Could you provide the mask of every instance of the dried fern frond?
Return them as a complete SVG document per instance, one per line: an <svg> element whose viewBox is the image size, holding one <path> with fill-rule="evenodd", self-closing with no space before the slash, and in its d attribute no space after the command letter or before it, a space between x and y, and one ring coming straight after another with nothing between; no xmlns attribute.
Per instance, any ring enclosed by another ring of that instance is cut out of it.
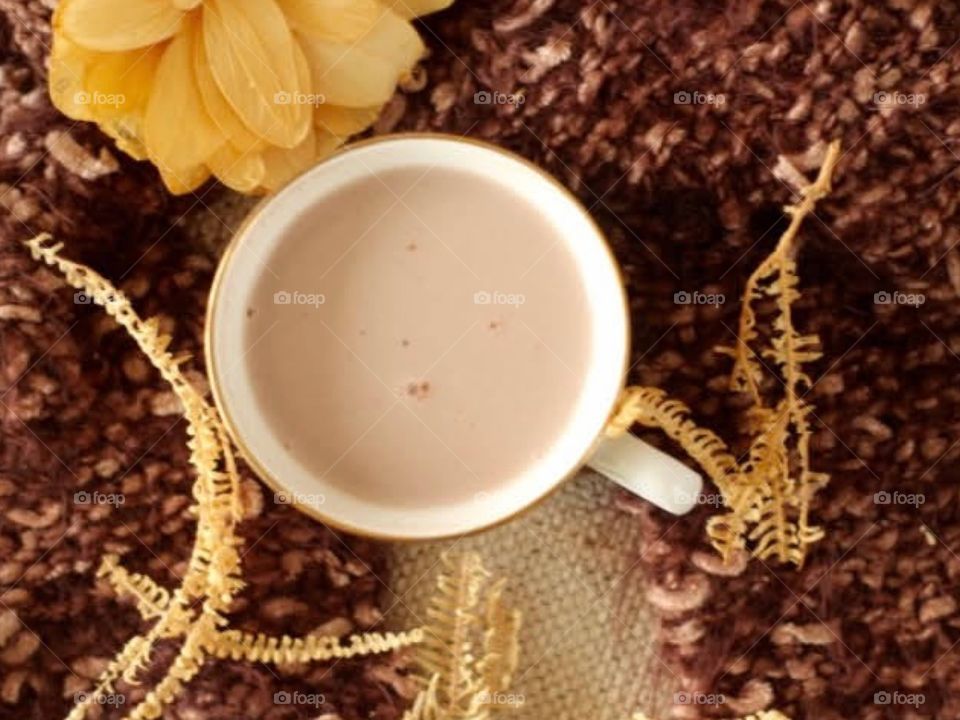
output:
<svg viewBox="0 0 960 720"><path fill-rule="evenodd" d="M607 426L607 436L615 436L627 431L634 423L660 430L676 443L705 471L723 496L725 514L709 519L707 531L712 543L726 561L746 546L747 518L755 490L743 480L741 468L723 440L710 430L698 426L690 417L690 409L682 402L669 398L665 392L656 388L630 386L623 392L619 404Z"/></svg>
<svg viewBox="0 0 960 720"><path fill-rule="evenodd" d="M280 665L347 658L397 650L423 641L424 633L422 628L403 633L369 633L351 636L346 646L336 636L308 636L301 638L246 633L238 630L226 630L213 637L212 642L206 649L213 657L241 661L271 663Z"/></svg>
<svg viewBox="0 0 960 720"><path fill-rule="evenodd" d="M803 398L813 383L804 365L821 358L819 337L799 332L793 323L792 304L800 297L796 261L798 232L804 219L813 212L816 203L830 192L833 173L840 156L839 142L830 144L816 181L800 190L800 202L785 208L791 222L773 251L750 276L744 291L736 346L717 349L734 358L730 381L731 389L749 393L753 403L746 417L753 440L743 463L738 463L721 439L710 431L698 427L689 417L689 408L654 388L628 387L607 427L608 436L625 433L634 422L661 430L682 447L705 471L723 495L725 511L707 521L707 533L714 547L728 560L738 550L749 547L754 556L802 566L809 546L823 537L822 529L808 524L811 498L829 481L828 475L811 470L810 448L812 407ZM775 309L767 347L754 348L760 340L756 303L773 298ZM784 387L779 401L768 403L761 386L765 371L773 370Z"/></svg>
<svg viewBox="0 0 960 720"><path fill-rule="evenodd" d="M411 708L404 716L404 720L488 720L491 714L505 708L494 700L509 688L518 660L518 639L521 617L518 611L507 608L503 602L504 582L491 582L480 557L475 552L441 556L443 567L437 578L437 590L427 610L428 623L424 630L424 642L416 648L415 658L424 687ZM486 612L482 613L480 607L485 595ZM482 645L482 656L477 655Z"/></svg>
<svg viewBox="0 0 960 720"><path fill-rule="evenodd" d="M100 675L93 690L68 714L68 720L82 720L103 695L113 692L118 679L136 685L158 640L181 638L181 648L164 675L138 704L128 710L129 720L155 720L210 659L223 658L296 662L386 652L420 641L423 631L396 634L372 633L353 637L347 646L326 638L278 638L229 629L224 614L243 585L236 525L243 516L235 454L217 411L190 385L179 368L187 358L169 353L170 336L161 333L159 321L139 319L129 302L116 288L93 270L60 257L61 245L51 243L50 235L41 235L25 243L35 258L59 270L69 284L82 291L127 330L180 399L186 417L190 462L197 474L193 490L197 520L196 539L181 586L170 593L145 576L128 572L118 564L117 556L105 555L98 573L120 593L132 596L143 618L155 621L148 631L131 639Z"/></svg>
<svg viewBox="0 0 960 720"><path fill-rule="evenodd" d="M606 435L613 437L624 433L635 423L661 430L672 440L681 446L707 473L725 495L732 494L738 471L737 462L722 439L710 430L697 426L690 418L690 409L682 402L669 398L665 392L657 388L632 386L625 389L613 414L606 427Z"/></svg>
<svg viewBox="0 0 960 720"><path fill-rule="evenodd" d="M521 622L521 614L518 610L509 608L503 602L503 593L506 583L504 578L493 585L487 601L486 620L486 628L484 640L484 656L478 665L483 684L488 691L494 693L506 692L519 663L519 644L518 639Z"/></svg>
<svg viewBox="0 0 960 720"><path fill-rule="evenodd" d="M738 334L739 341L734 348L721 348L722 351L733 356L735 360L731 375L731 388L740 391L749 391L757 406L763 405L759 384L764 373L751 346L757 339L757 318L753 305L767 296L776 298L779 316L774 323L780 337L791 337L791 342L782 343L773 357L780 363L789 367L790 377L795 377L807 351L790 345L801 338L792 327L791 305L799 296L795 257L797 252L797 238L802 221L812 213L817 202L827 196L832 188L832 176L840 156L840 141L834 141L829 146L817 178L814 182L800 189L800 203L786 207L785 211L790 218L790 223L773 251L749 277L744 290ZM811 361L820 355L806 355Z"/></svg>
<svg viewBox="0 0 960 720"><path fill-rule="evenodd" d="M754 526L749 535L755 556L802 566L809 546L823 536L822 530L809 525L809 505L816 492L828 482L828 475L811 471L809 448L811 406L802 399L813 383L803 367L821 357L819 337L800 333L794 325L792 305L799 296L796 259L798 233L803 220L814 211L816 203L831 191L833 173L840 156L840 145L836 140L828 148L817 179L800 190L801 201L784 209L790 217L790 223L773 252L749 278L744 294L737 345L727 350L734 358L730 385L735 389L748 390L753 400L754 422L757 433L749 452L744 474L745 482L757 489L752 501ZM774 298L776 308L769 345L758 352L751 345L757 341L755 302L764 296ZM779 373L783 398L771 405L766 402L759 384L762 359L771 362Z"/></svg>
<svg viewBox="0 0 960 720"><path fill-rule="evenodd" d="M130 572L118 564L118 557L113 554L105 555L96 576L106 579L114 589L117 594L121 596L128 595L132 597L139 612L144 619L151 619L161 616L170 605L170 594L168 590L158 585L150 578L144 575Z"/></svg>
<svg viewBox="0 0 960 720"><path fill-rule="evenodd" d="M438 699L444 711L454 713L481 690L476 672L475 644L480 625L477 607L481 590L488 577L479 556L472 552L459 555L444 555L441 561L444 567L437 577L437 590L426 612L428 623L428 633L417 655L417 661L428 677L439 676Z"/></svg>

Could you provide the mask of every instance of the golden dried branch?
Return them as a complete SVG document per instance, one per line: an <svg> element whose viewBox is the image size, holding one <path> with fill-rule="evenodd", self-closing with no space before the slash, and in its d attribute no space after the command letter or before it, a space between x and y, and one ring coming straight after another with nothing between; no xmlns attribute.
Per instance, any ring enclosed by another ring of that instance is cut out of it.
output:
<svg viewBox="0 0 960 720"><path fill-rule="evenodd" d="M682 402L669 398L665 392L657 388L634 386L627 388L622 395L613 417L607 425L606 433L610 436L616 436L625 432L635 423L662 430L670 439L677 443L707 472L724 494L731 493L739 470L736 460L722 439L710 430L699 427L690 418L690 409Z"/></svg>
<svg viewBox="0 0 960 720"><path fill-rule="evenodd" d="M355 657L376 653L388 652L422 642L424 637L422 628L403 633L369 633L351 636L346 646L336 636L310 636L295 638L285 635L281 637L247 633L236 630L228 630L218 633L206 650L214 657L239 661L274 663L279 665Z"/></svg>
<svg viewBox="0 0 960 720"><path fill-rule="evenodd" d="M485 655L478 665L482 681L489 692L496 693L505 692L509 687L519 661L519 647L518 638L521 622L521 613L517 610L508 608L503 601L503 591L507 580L499 580L490 591L487 604L484 644Z"/></svg>
<svg viewBox="0 0 960 720"><path fill-rule="evenodd" d="M104 556L97 575L107 580L119 596L128 595L132 597L139 612L144 619L150 619L161 616L169 606L170 600L170 595L169 591L158 585L149 577L135 573L131 573L118 564L118 557L113 554Z"/></svg>
<svg viewBox="0 0 960 720"><path fill-rule="evenodd" d="M766 295L776 297L779 313L778 324L781 335L795 335L791 318L791 303L798 297L796 268L797 238L802 221L812 213L817 202L827 196L832 188L832 176L840 156L840 141L834 141L829 146L817 178L813 183L800 190L801 202L786 207L785 211L791 218L790 223L773 251L750 276L744 290L738 336L739 342L734 348L725 350L736 359L730 376L733 389L750 391L756 406L763 406L759 385L759 381L763 374L756 354L751 349L751 343L757 339L757 317L752 305ZM778 360L791 367L791 372L796 373L802 356L792 354L792 342L788 344L778 356Z"/></svg>
<svg viewBox="0 0 960 720"><path fill-rule="evenodd" d="M297 662L386 652L421 641L422 631L397 634L372 633L353 637L347 646L329 638L278 638L229 629L223 614L243 585L236 525L243 515L235 455L217 411L187 382L179 368L187 358L169 353L170 337L160 332L159 321L139 319L129 302L113 285L90 269L60 257L61 244L51 244L49 235L41 235L25 243L35 258L59 270L71 287L82 291L127 330L180 399L186 417L190 462L197 473L193 491L196 502L197 527L196 539L181 586L171 593L143 575L130 573L119 565L116 556L106 555L98 572L120 593L132 595L143 618L155 620L149 631L131 638L98 678L94 689L68 714L68 720L84 720L89 709L108 693L114 692L117 680L136 683L149 662L155 644L162 639L181 638L181 648L164 675L126 717L132 720L154 720L162 715L164 707L172 702L208 660L222 658Z"/></svg>
<svg viewBox="0 0 960 720"><path fill-rule="evenodd" d="M730 381L734 389L748 390L753 400L753 419L757 434L751 446L745 467L744 478L756 490L751 499L753 528L750 533L754 555L762 559L771 557L800 566L804 561L808 547L824 536L821 529L809 525L809 505L814 494L828 482L828 475L811 471L809 450L811 406L802 399L813 383L803 367L820 358L819 337L801 334L794 325L792 305L799 296L796 259L800 226L818 202L831 192L833 174L840 157L840 143L835 141L829 145L816 181L800 190L801 201L784 209L790 217L790 223L773 252L749 278L744 294L737 345L727 351L735 358ZM758 352L750 346L757 341L755 302L764 296L774 298L776 309L769 345ZM773 362L783 386L783 398L771 406L767 406L759 385L762 360Z"/></svg>
<svg viewBox="0 0 960 720"><path fill-rule="evenodd" d="M442 556L443 569L437 577L437 590L427 610L428 619L424 641L417 649L416 660L421 672L419 677L424 687L403 720L487 720L493 713L511 706L498 701L509 687L518 662L518 636L521 620L520 613L505 607L502 598L504 582L496 582L489 586L489 575L477 553ZM486 612L481 614L478 608L486 594ZM476 649L482 645L482 656L478 658Z"/></svg>
<svg viewBox="0 0 960 720"><path fill-rule="evenodd" d="M730 381L732 390L748 392L754 404L747 413L748 425L754 437L744 462L739 464L719 437L689 420L689 408L653 388L629 387L608 426L608 434L624 433L634 422L661 429L701 466L723 495L726 512L707 521L707 532L713 545L727 560L738 550L749 546L754 557L802 565L809 547L823 537L823 530L809 524L810 501L829 480L828 475L811 470L809 419L813 409L803 398L813 384L804 366L820 358L818 337L800 333L794 325L792 305L799 296L796 259L799 228L818 202L830 192L833 173L840 157L840 144L834 141L829 147L816 180L800 190L800 202L784 208L791 222L773 251L749 277L744 292L736 346L718 349L734 358ZM760 339L756 304L768 298L774 301L774 315L767 347L755 348ZM772 370L783 387L781 399L768 405L761 384L765 369Z"/></svg>

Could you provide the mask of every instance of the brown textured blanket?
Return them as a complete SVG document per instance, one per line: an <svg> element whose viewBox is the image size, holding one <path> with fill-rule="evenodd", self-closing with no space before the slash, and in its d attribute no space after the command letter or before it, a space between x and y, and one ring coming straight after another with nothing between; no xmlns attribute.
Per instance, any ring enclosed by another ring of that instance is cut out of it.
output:
<svg viewBox="0 0 960 720"><path fill-rule="evenodd" d="M625 502L649 531L636 578L685 601L665 604L659 652L680 689L725 695L718 711L677 704L676 717L729 716L775 706L795 718L960 717L960 619L955 600L960 569L956 476L960 422L960 257L957 200L960 8L954 2L791 1L501 0L456 6L423 26L431 51L425 88L390 104L377 130L432 129L484 137L532 158L572 186L605 227L626 270L634 312L635 382L662 386L694 408L697 419L738 445L744 401L724 390L729 363L712 348L733 343L741 284L782 232L791 172L815 169L824 142L840 137L844 148L834 192L802 230L800 328L822 338L824 357L816 369L814 467L834 477L814 509L828 533L800 572L756 563L722 575L702 552L704 509L681 523ZM85 179L102 144L94 132L59 119L43 98L42 67L47 37L44 3L3 0L0 124L2 231L0 235L0 563L1 717L55 717L71 703L74 691L133 631L136 616L93 583L92 572L103 549L113 547L168 585L191 543L182 435L157 377L140 365L130 343L28 260L15 242L35 230L52 229L80 257L120 281L146 314L165 313L181 348L197 349L201 313L212 260L170 225L193 201L170 202L148 169L121 161L123 171ZM286 508L251 503L247 565L251 587L243 616L274 629L306 630L336 618L364 627L375 619L376 578L352 562L355 553L380 574L375 548L353 540L350 548ZM192 685L172 717L270 717L269 694L285 687L323 688L333 703L315 716L396 718L404 689L381 659L275 677L263 668L217 667ZM122 489L127 501L119 514L74 503L77 488ZM679 291L725 294L721 307L675 304ZM877 293L923 294L921 306L877 303ZM924 497L921 505L876 502L879 491ZM79 145L54 143L50 134L67 130Z"/></svg>
<svg viewBox="0 0 960 720"><path fill-rule="evenodd" d="M814 509L828 533L800 572L755 563L727 578L703 555L703 512L678 524L646 507L634 508L649 531L649 545L635 549L645 577L666 598L660 650L679 688L726 696L720 709L675 706L675 717L734 716L773 706L796 718L960 717L960 620L956 602L960 545L957 475L960 435L960 229L958 221L960 6L908 0L838 2L731 0L724 2L521 0L460 8L431 24L430 84L399 119L397 127L468 132L514 148L551 170L573 187L606 227L627 273L634 312L635 382L662 386L692 406L697 419L738 445L744 399L725 392L730 363L713 346L734 344L741 285L786 226L780 207L791 200L789 174L816 170L824 142L839 137L844 149L833 193L802 231L800 329L820 334L824 355L814 373L814 467L834 477ZM725 294L721 308L674 304L679 291ZM474 92L523 93L523 103L475 104ZM922 306L881 302L896 292L924 296ZM920 507L897 501L922 494Z"/></svg>
<svg viewBox="0 0 960 720"><path fill-rule="evenodd" d="M195 520L188 512L192 483L180 404L121 328L26 255L19 242L45 230L67 245L67 255L90 263L127 293L142 316L160 316L178 349L202 357L203 310L216 256L181 228L183 215L212 202L216 192L176 201L167 196L151 168L123 160L95 130L59 117L46 100L43 65L50 39L44 2L0 1L0 419L0 718L50 720L61 717L141 624L135 609L94 578L104 552L120 554L129 569L145 572L167 588L177 587L193 542ZM384 572L382 551L366 541L337 536L275 499L248 476L244 483L243 565L248 586L234 609L236 623L251 630L302 635L314 630L341 635L379 625ZM388 656L277 670L262 664L217 663L208 666L164 716L179 719L302 718L395 720L408 703L411 687L394 671L399 659ZM121 717L125 707L110 703L94 709L105 717ZM142 698L148 684L127 690L126 707ZM277 705L273 695L285 692L306 702ZM171 660L168 647L154 657L158 672ZM202 388L206 381L196 370L191 378Z"/></svg>

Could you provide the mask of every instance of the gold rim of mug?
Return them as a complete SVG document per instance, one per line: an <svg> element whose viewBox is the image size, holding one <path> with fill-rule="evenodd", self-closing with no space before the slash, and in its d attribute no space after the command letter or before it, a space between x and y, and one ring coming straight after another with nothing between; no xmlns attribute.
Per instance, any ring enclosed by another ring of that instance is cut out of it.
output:
<svg viewBox="0 0 960 720"><path fill-rule="evenodd" d="M323 163L362 147L412 139L434 139L476 146L508 157L532 170L559 191L561 195L593 228L619 279L625 348L620 370L620 391L608 413L609 420L625 387L631 348L630 316L623 272L603 231L577 197L553 176L526 158L491 143L448 133L432 132L402 132L363 140L345 145L323 160L298 175L272 194L261 199L250 211L223 251L209 291L204 334L204 352L208 379L215 405L225 428L244 460L265 484L275 493L294 493L270 472L249 449L231 416L221 390L212 348L214 318L217 310L219 293L227 267L237 248L248 234L250 228L266 207L278 194ZM465 531L423 536L396 535L354 526L320 510L311 505L295 501L290 504L301 512L330 528L370 539L398 542L425 542L469 536L508 523L541 503L584 467L603 437L605 423L586 452L579 459L572 470L560 477L539 495L502 518L483 523Z"/></svg>

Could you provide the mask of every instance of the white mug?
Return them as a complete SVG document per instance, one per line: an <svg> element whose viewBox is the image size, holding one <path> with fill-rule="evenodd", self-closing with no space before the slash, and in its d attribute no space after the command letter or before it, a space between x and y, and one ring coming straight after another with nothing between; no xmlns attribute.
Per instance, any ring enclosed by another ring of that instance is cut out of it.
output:
<svg viewBox="0 0 960 720"><path fill-rule="evenodd" d="M327 524L361 535L400 540L423 539L461 535L505 521L536 502L585 465L673 514L687 513L697 502L701 488L701 476L677 460L628 434L611 440L603 432L624 388L630 347L628 306L618 266L600 229L572 194L548 174L518 156L488 144L451 136L432 134L402 134L355 143L312 168L260 204L233 239L218 268L209 300L206 333L206 360L215 399L228 431L246 460L269 486L304 512ZM482 493L458 506L395 508L366 501L309 472L293 458L259 411L251 383L237 359L244 356L243 333L245 303L264 268L263 262L301 211L365 175L426 163L435 167L470 170L506 184L562 228L575 258L591 309L593 321L591 357L578 410L554 449L524 476L496 491Z"/></svg>

